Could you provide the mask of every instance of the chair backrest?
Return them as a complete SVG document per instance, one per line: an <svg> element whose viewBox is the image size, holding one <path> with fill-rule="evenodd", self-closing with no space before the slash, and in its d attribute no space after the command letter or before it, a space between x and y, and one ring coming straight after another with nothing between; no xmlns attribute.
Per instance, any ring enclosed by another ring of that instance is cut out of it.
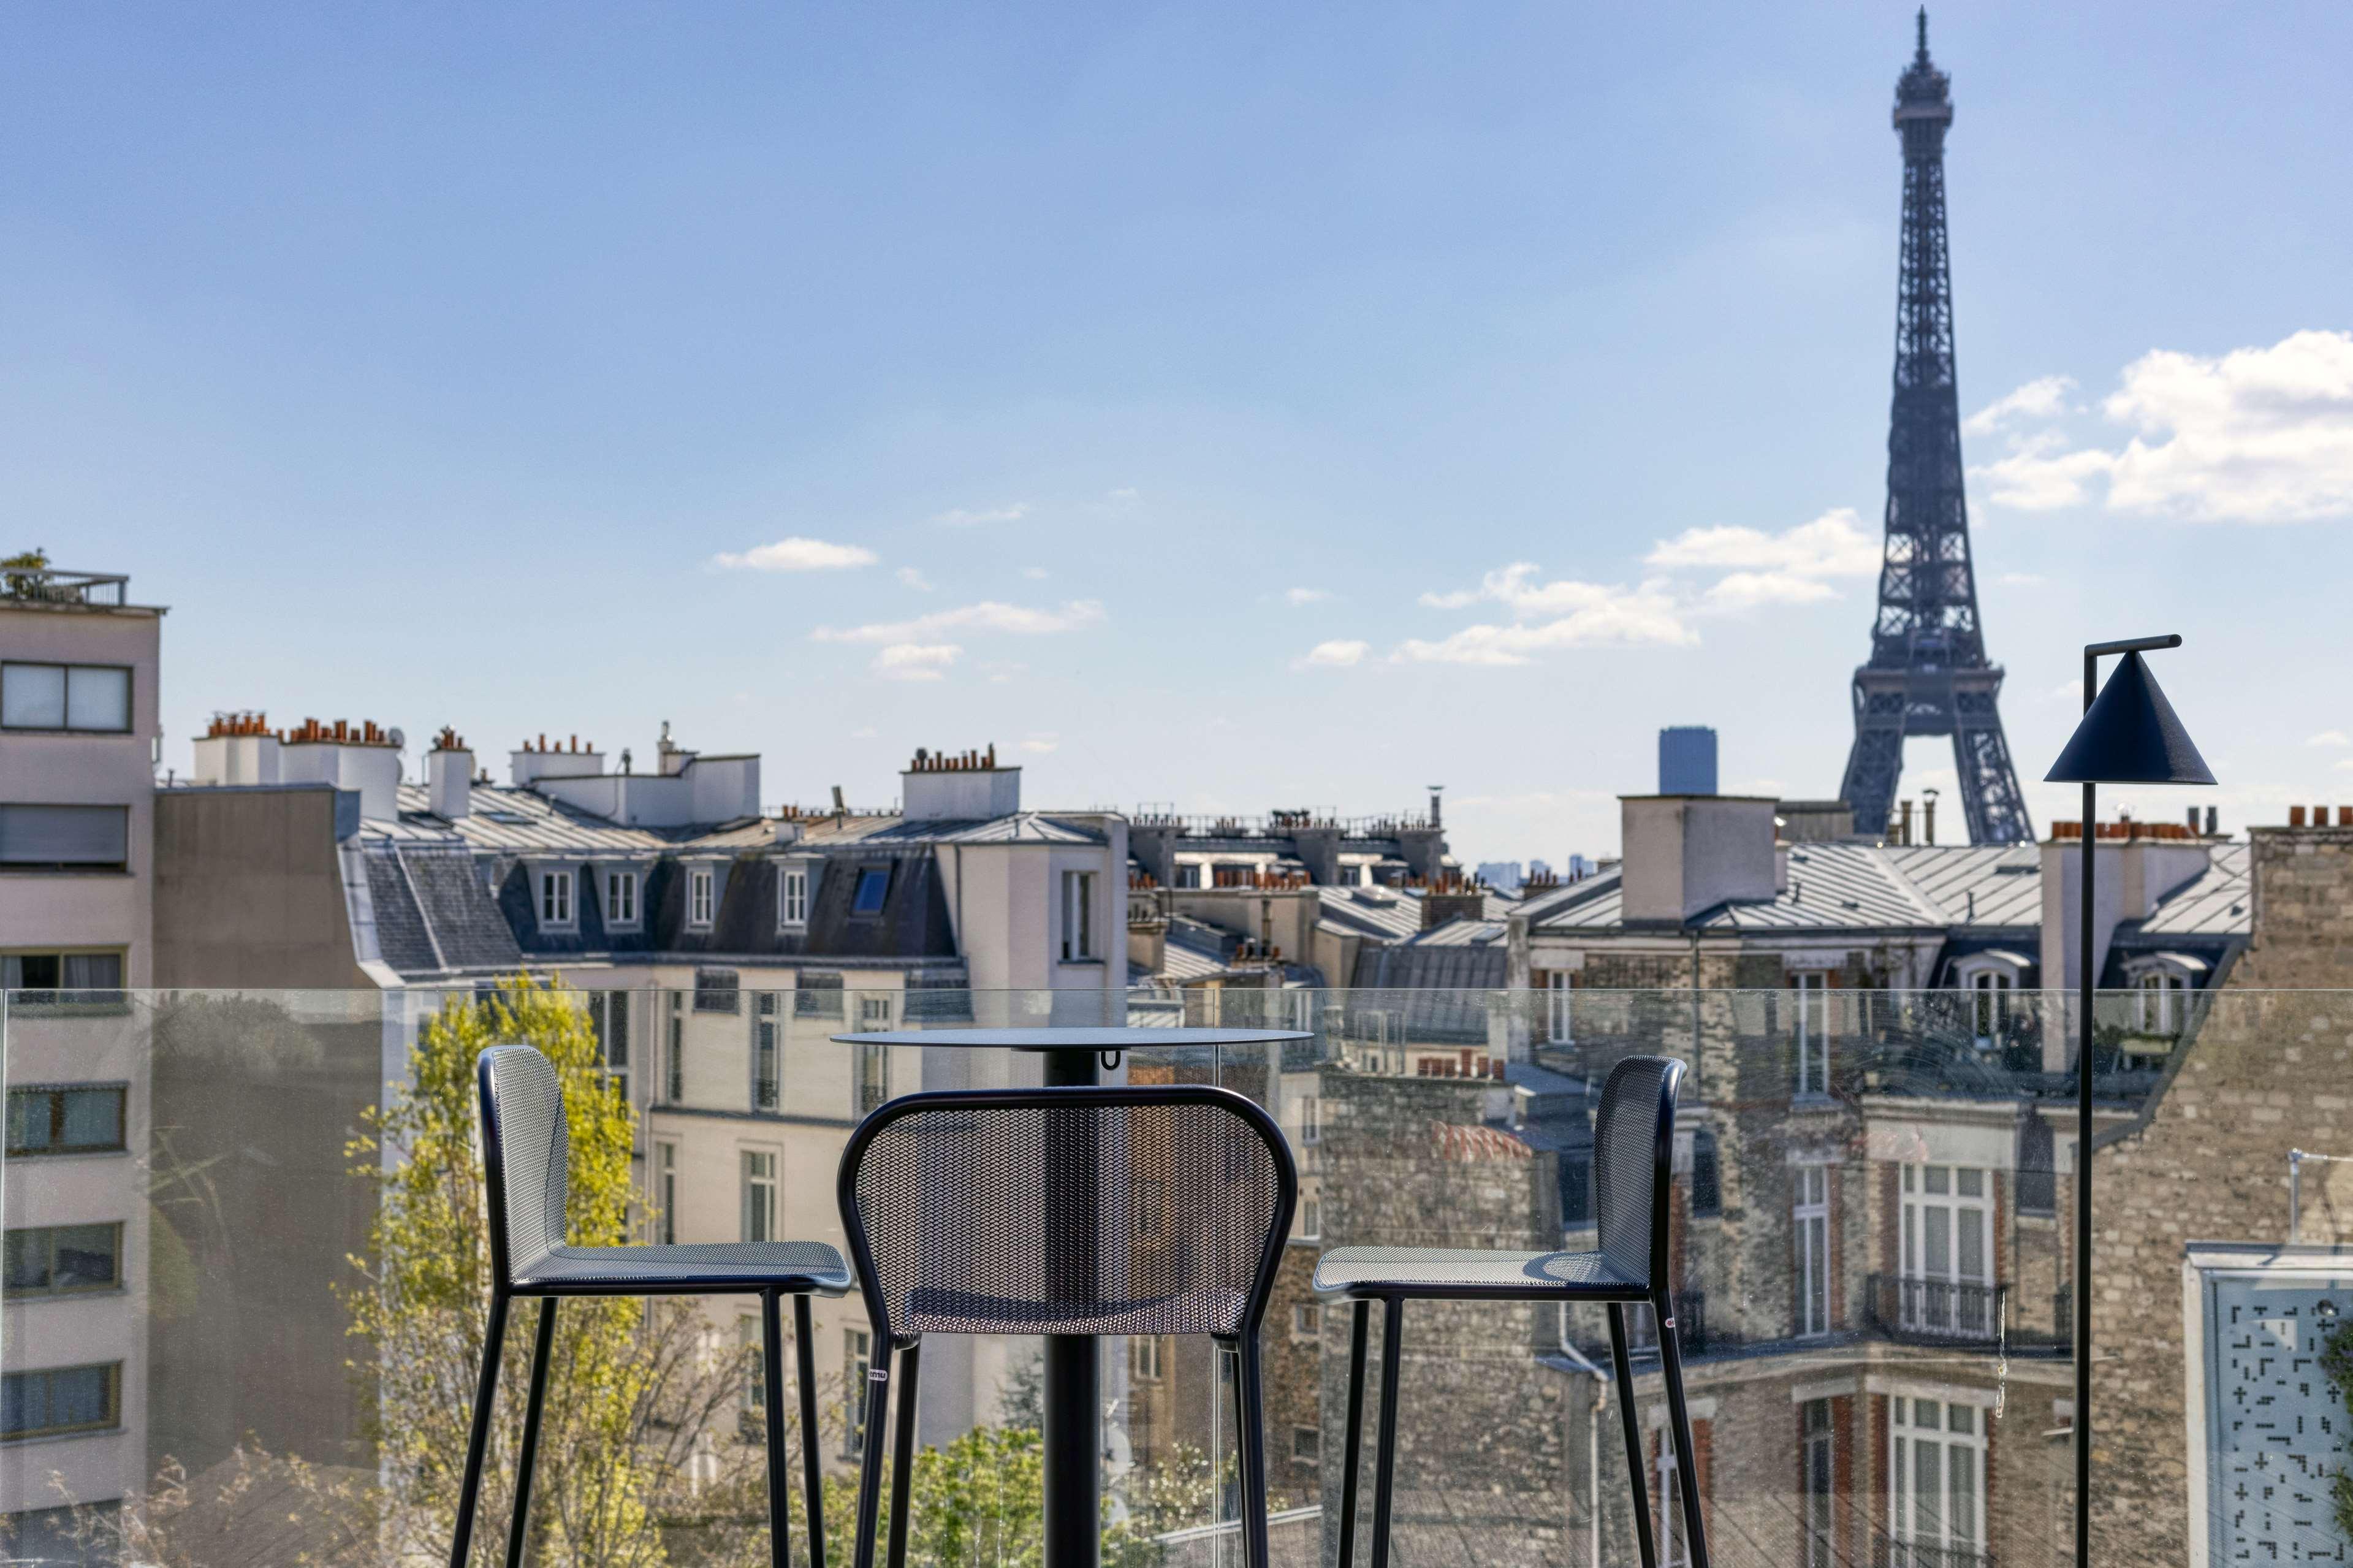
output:
<svg viewBox="0 0 2353 1568"><path fill-rule="evenodd" d="M483 1136L492 1271L502 1283L512 1283L534 1263L565 1242L568 1188L568 1127L558 1072L543 1054L530 1045L512 1044L490 1047L479 1056L477 1075Z"/></svg>
<svg viewBox="0 0 2353 1568"><path fill-rule="evenodd" d="M1236 1336L1257 1332L1288 1234L1297 1193L1296 1170L1280 1130L1264 1111L1237 1093L1207 1086L925 1093L885 1103L857 1129L843 1155L838 1188L847 1239L871 1323L883 1334L1082 1332Z"/></svg>
<svg viewBox="0 0 2353 1568"><path fill-rule="evenodd" d="M1614 1270L1648 1287L1667 1277L1668 1224L1675 1100L1685 1068L1681 1062L1663 1057L1634 1056L1619 1062L1607 1078L1595 1128L1593 1171L1594 1210L1600 1249Z"/></svg>

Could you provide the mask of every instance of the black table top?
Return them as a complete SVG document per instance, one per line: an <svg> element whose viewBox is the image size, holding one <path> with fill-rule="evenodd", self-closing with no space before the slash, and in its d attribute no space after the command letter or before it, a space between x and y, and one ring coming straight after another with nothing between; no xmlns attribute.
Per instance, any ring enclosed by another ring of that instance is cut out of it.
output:
<svg viewBox="0 0 2353 1568"><path fill-rule="evenodd" d="M1105 1025L1075 1025L1051 1028L949 1028L844 1033L831 1037L837 1043L909 1046L942 1046L974 1049L1122 1051L1188 1046L1240 1046L1272 1044L1314 1038L1311 1031L1263 1028L1186 1028Z"/></svg>

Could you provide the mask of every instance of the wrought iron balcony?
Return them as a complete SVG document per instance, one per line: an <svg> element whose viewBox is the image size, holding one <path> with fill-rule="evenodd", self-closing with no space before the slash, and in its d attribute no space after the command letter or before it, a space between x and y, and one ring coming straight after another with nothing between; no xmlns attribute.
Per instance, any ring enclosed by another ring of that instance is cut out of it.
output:
<svg viewBox="0 0 2353 1568"><path fill-rule="evenodd" d="M2008 1287L1980 1282L1875 1275L1870 1277L1869 1303L1873 1326L1890 1337L1903 1342L1993 1343L2003 1338Z"/></svg>
<svg viewBox="0 0 2353 1568"><path fill-rule="evenodd" d="M1873 1568L1999 1568L1993 1552L1976 1547L1915 1543L1881 1538L1874 1542Z"/></svg>

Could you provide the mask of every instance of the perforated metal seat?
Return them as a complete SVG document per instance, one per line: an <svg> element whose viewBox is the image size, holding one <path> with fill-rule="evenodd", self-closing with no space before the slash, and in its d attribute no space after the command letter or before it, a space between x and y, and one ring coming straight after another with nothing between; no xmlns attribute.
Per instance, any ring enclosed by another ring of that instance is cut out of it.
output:
<svg viewBox="0 0 2353 1568"><path fill-rule="evenodd" d="M1674 1107L1684 1068L1667 1057L1630 1057L1610 1071L1596 1119L1593 1181L1599 1248L1587 1252L1514 1252L1379 1246L1336 1247L1320 1258L1312 1287L1323 1296L1354 1302L1338 1558L1340 1568L1352 1568L1370 1304L1383 1304L1384 1325L1373 1510L1373 1566L1388 1568L1404 1302L1412 1298L1585 1301L1607 1304L1614 1366L1634 1498L1638 1544L1644 1568L1658 1568L1645 1481L1646 1458L1632 1398L1624 1308L1630 1304L1650 1304L1662 1327L1659 1340L1675 1448L1689 1563L1707 1568L1708 1558L1667 1268Z"/></svg>
<svg viewBox="0 0 2353 1568"><path fill-rule="evenodd" d="M1250 1568L1268 1564L1265 1466L1258 1333L1296 1203L1296 1171L1279 1128L1242 1096L1204 1086L928 1093L889 1102L864 1122L844 1152L839 1184L846 1236L879 1346L870 1387L856 1568L873 1564L891 1377L900 1382L892 1474L910 1476L921 1340L924 1334L1211 1335L1236 1360L1243 1541ZM905 1563L908 1485L893 1484L889 1550L891 1568Z"/></svg>
<svg viewBox="0 0 2353 1568"><path fill-rule="evenodd" d="M538 1297L540 1308L505 1564L522 1568L537 1441L558 1301L561 1297L755 1294L762 1298L772 1568L787 1566L781 1302L789 1296L794 1305L810 1568L823 1568L821 1471L809 1298L845 1296L852 1283L840 1252L825 1244L800 1242L597 1247L568 1244L568 1126L558 1074L543 1054L528 1045L503 1045L482 1052L477 1066L488 1203L492 1295L451 1554L452 1568L466 1568L510 1303L516 1297Z"/></svg>

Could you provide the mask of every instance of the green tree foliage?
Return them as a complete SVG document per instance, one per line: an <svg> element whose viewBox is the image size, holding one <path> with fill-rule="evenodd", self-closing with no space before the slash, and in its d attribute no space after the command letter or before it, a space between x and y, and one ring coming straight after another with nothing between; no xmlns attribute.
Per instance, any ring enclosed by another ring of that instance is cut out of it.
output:
<svg viewBox="0 0 2353 1568"><path fill-rule="evenodd" d="M2325 1340L2319 1361L2320 1369L2349 1412L2353 1412L2353 1319L2342 1320ZM2337 1469L2330 1478L2332 1510L2338 1535L2353 1540L2353 1466Z"/></svg>

